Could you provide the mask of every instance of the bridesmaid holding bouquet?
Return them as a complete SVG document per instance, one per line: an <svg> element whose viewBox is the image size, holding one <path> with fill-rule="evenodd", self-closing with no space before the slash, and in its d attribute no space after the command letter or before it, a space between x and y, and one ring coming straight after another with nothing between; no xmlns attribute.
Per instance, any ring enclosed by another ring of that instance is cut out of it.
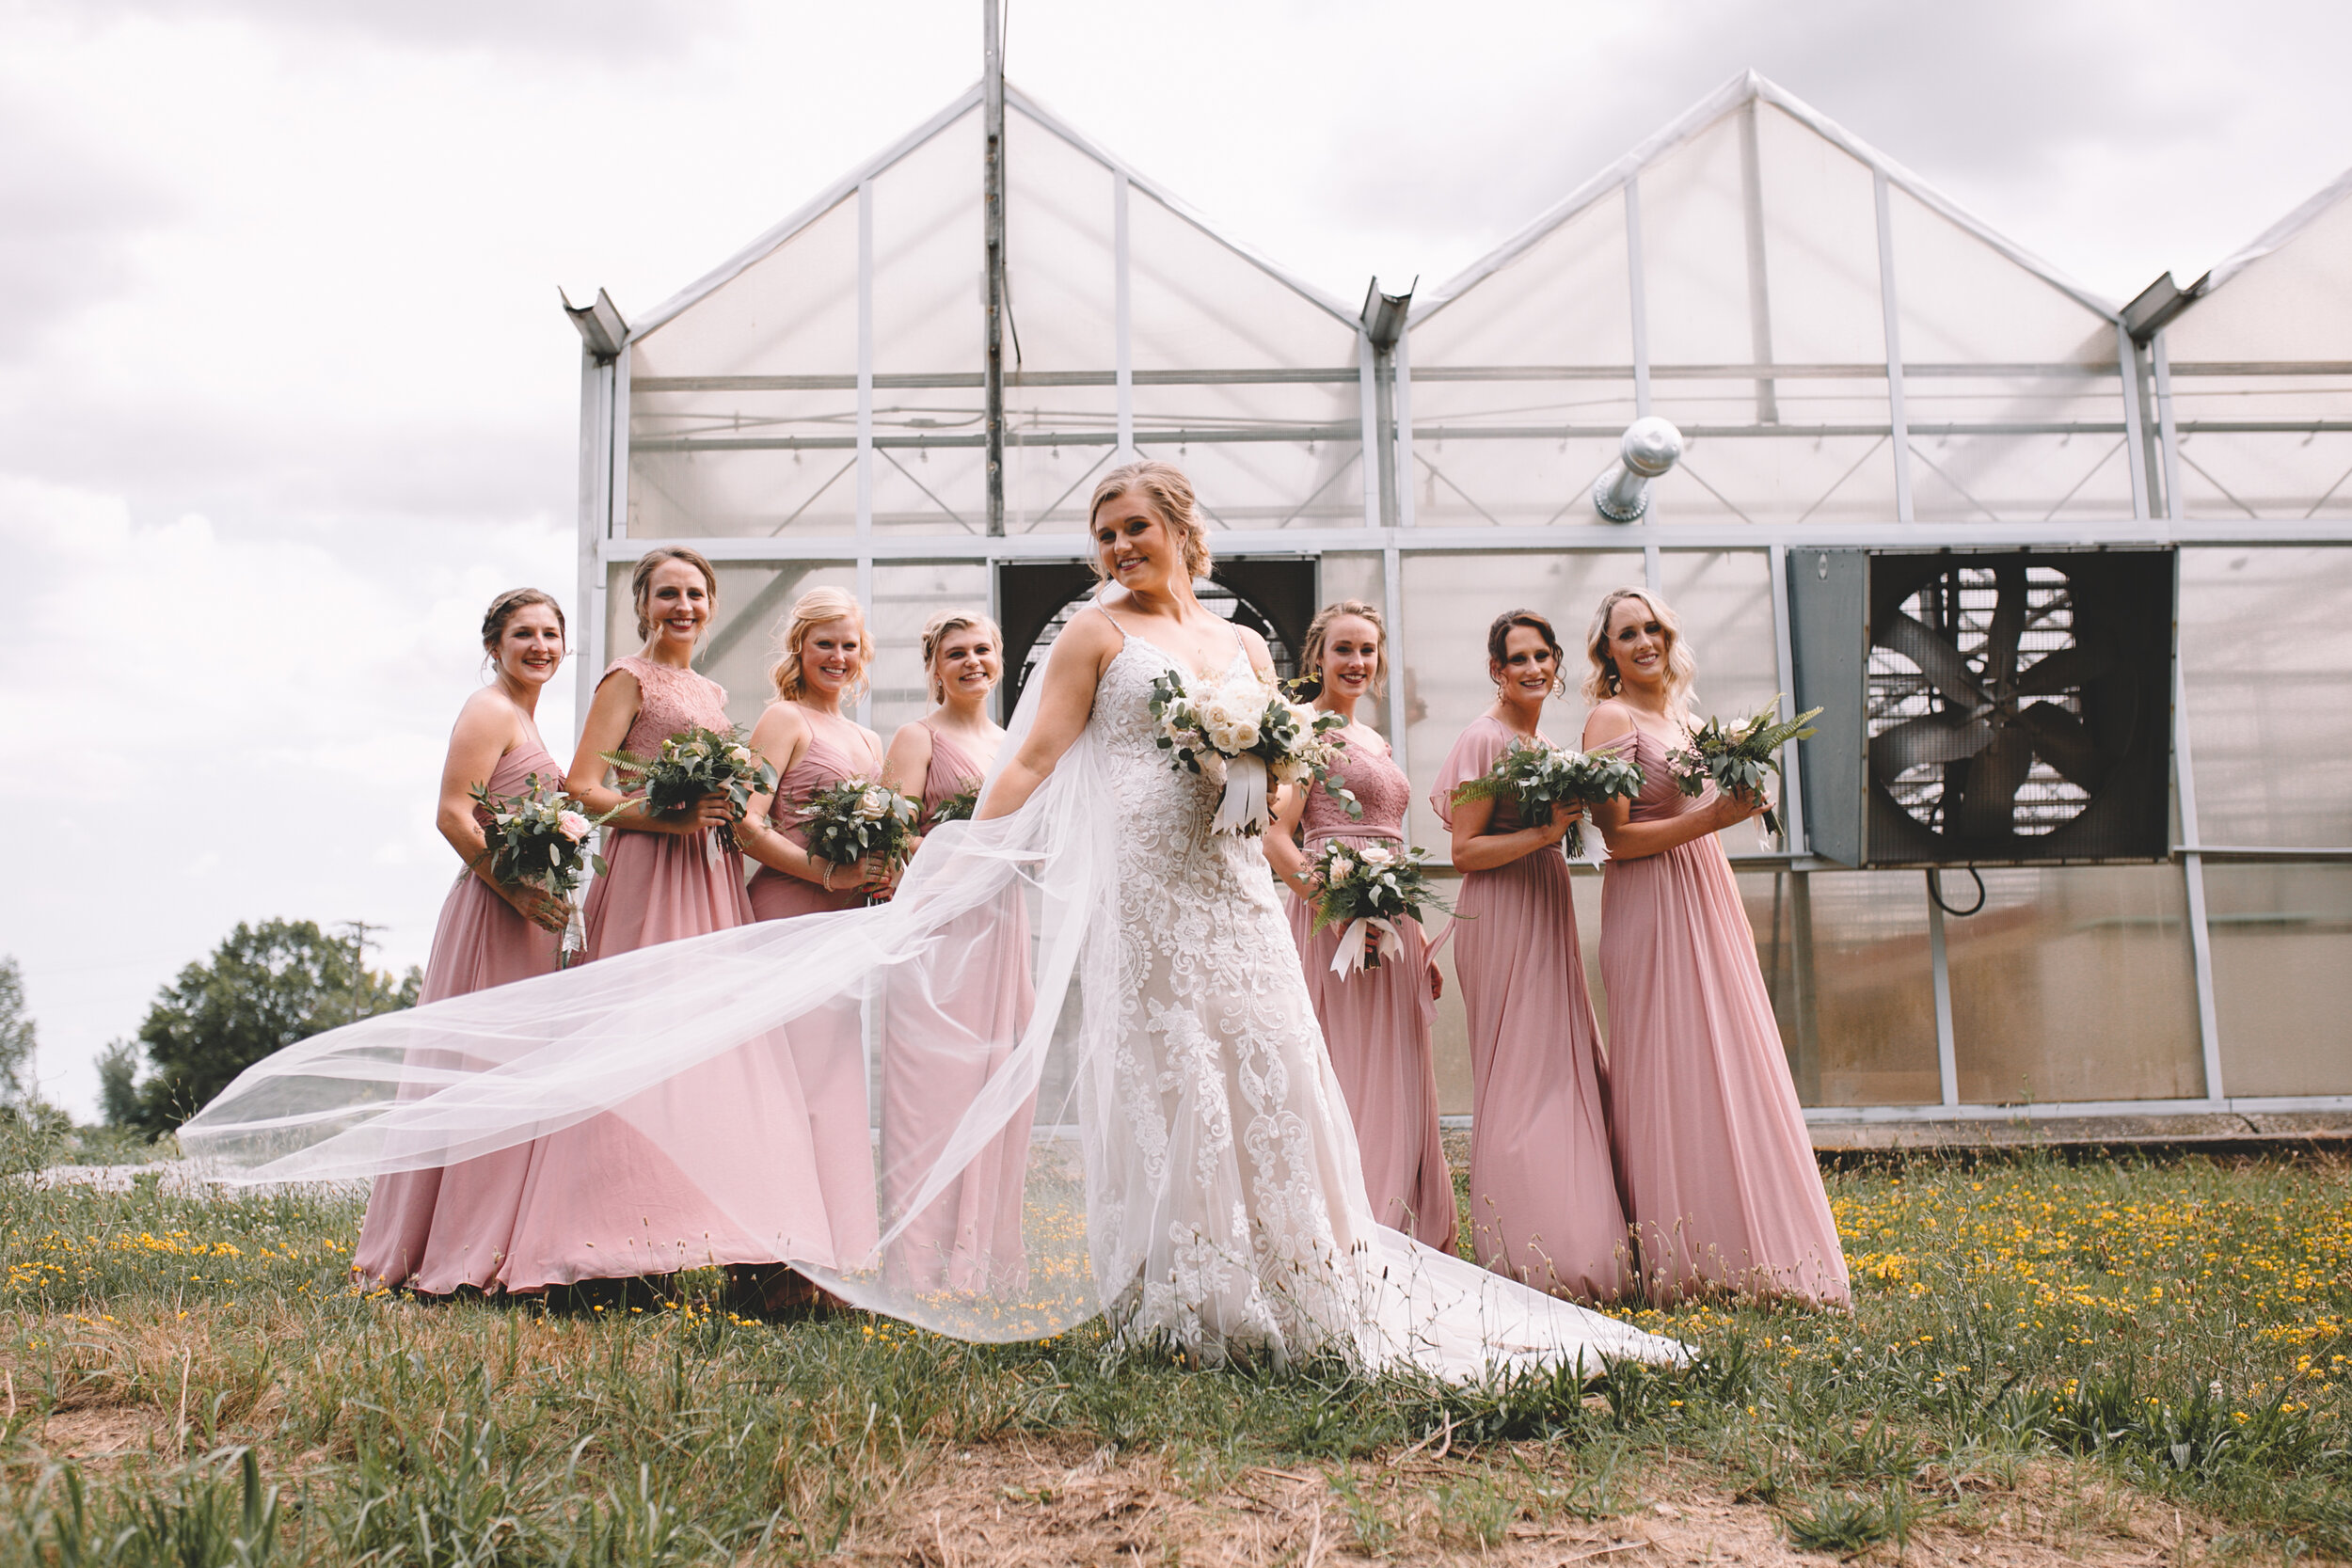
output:
<svg viewBox="0 0 2352 1568"><path fill-rule="evenodd" d="M1375 608L1345 599L1325 607L1311 624L1302 647L1300 671L1320 685L1313 705L1348 721L1336 736L1343 752L1333 775L1361 805L1361 819L1352 819L1330 791L1314 784L1285 792L1264 843L1268 861L1293 893L1289 921L1327 1051L1351 1115L1369 1196L1380 1222L1431 1246L1451 1251L1456 1240L1457 1217L1451 1173L1442 1152L1431 1038L1434 1003L1443 988L1418 921L1399 920L1396 937L1402 950L1343 978L1333 971L1342 931L1314 931L1314 859L1327 843L1402 848L1410 785L1379 733L1356 718L1363 697L1386 689L1386 629Z"/></svg>
<svg viewBox="0 0 2352 1568"><path fill-rule="evenodd" d="M1508 798L1453 802L1455 788L1486 774L1515 741L1546 742L1539 728L1544 703L1562 689L1562 648L1548 618L1522 609L1497 617L1488 631L1489 675L1498 692L1493 705L1465 730L1438 770L1430 801L1451 830L1453 863L1465 873L1458 906L1457 966L1468 1019L1475 1097L1470 1197L1474 1254L1483 1264L1539 1289L1590 1302L1613 1301L1628 1284L1626 1223L1611 1164L1598 1033L1581 965L1568 865L1559 847L1577 816L1555 809L1542 821L1526 821Z"/></svg>
<svg viewBox="0 0 2352 1568"><path fill-rule="evenodd" d="M1637 800L1608 801L1593 813L1611 850L1604 886L1600 963L1610 1007L1610 1096L1617 1166L1637 1237L1642 1281L1654 1303L1718 1290L1754 1297L1788 1296L1841 1307L1851 1299L1847 1271L1733 873L1716 832L1758 815L1762 799L1723 796L1710 784L1695 799L1680 793L1668 760L1693 730L1687 700L1696 663L1668 605L1644 589L1618 589L1602 599L1588 634L1586 749L1619 748L1638 760L1646 781Z"/></svg>
<svg viewBox="0 0 2352 1568"><path fill-rule="evenodd" d="M919 1180L935 1164L966 1107L1004 1060L998 1043L1017 1038L1032 1009L1026 911L1016 888L996 907L975 910L940 933L947 993L898 985L886 993L882 1031L882 1180L884 1214L902 1215ZM884 782L917 800L926 833L968 812L1006 736L987 710L1003 671L1002 637L993 620L974 612L949 610L932 616L922 631L921 650L933 709L895 733L885 761ZM1013 1291L1025 1281L1021 1219L1030 1117L1012 1117L983 1153L902 1230L887 1259L893 1280L925 1290Z"/></svg>
<svg viewBox="0 0 2352 1568"><path fill-rule="evenodd" d="M466 701L453 731L441 780L437 826L467 867L448 895L436 929L419 1000L425 1004L554 971L568 910L564 901L537 887L497 880L485 839L486 815L472 798L477 789L503 798L557 784L562 771L545 747L535 723L535 705L564 657L566 630L560 605L541 590L523 588L500 594L485 612L481 632L494 679ZM530 1151L522 1146L446 1167L404 1172L376 1179L351 1267L367 1281L437 1295L490 1285L508 1248Z"/></svg>
<svg viewBox="0 0 2352 1568"><path fill-rule="evenodd" d="M814 1161L807 1140L777 1135L775 1128L805 1123L805 1104L788 1056L762 1040L690 1067L618 1107L534 1142L512 1244L497 1280L510 1291L534 1291L588 1281L662 1276L693 1267L773 1264L787 1257L830 1259L831 1227L816 1196ZM587 959L593 961L748 923L740 855L719 841L733 814L723 798L706 795L682 813L656 814L611 786L605 752L654 755L667 737L697 728L725 731L724 689L691 669L691 658L716 610L717 580L709 562L690 547L661 546L639 560L631 582L642 652L616 659L596 689L565 787L608 820L607 867L586 899Z"/></svg>

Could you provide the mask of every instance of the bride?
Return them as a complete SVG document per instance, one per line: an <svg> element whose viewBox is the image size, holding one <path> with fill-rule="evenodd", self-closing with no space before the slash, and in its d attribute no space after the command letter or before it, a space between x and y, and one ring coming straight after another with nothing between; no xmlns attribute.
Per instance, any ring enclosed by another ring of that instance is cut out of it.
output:
<svg viewBox="0 0 2352 1568"><path fill-rule="evenodd" d="M1403 1366L1466 1380L1503 1369L1681 1360L1682 1347L1426 1247L1375 1221L1352 1132L1258 840L1210 831L1221 783L1171 767L1150 708L1154 680L1172 672L1196 684L1273 678L1265 645L1198 603L1210 555L1189 483L1172 466L1142 461L1105 476L1089 512L1100 594L1068 622L1025 702L973 822L934 829L890 904L721 931L346 1027L301 1042L249 1069L181 1132L183 1147L246 1180L346 1179L452 1164L601 1115L623 1117L728 1212L754 1210L736 1177L755 1167L702 1139L659 1085L688 1066L740 1051L789 1068L792 1021L851 1005L874 1018L898 1004L999 1020L970 1041L978 1086L946 1143L924 1143L925 1170L888 1173L875 1190L901 1196L868 1257L793 1256L798 1269L851 1303L970 1339L1041 1338L1104 1313L1123 1343L1175 1349L1195 1362L1334 1354L1368 1371ZM1024 1233L976 1291L918 1290L882 1261L908 1224L969 1170L1023 1181ZM1006 947L993 934L1025 913L1036 1006L1025 1016L959 1005L959 994L998 983ZM991 1150L1000 1132L1035 1117L1026 1168Z"/></svg>

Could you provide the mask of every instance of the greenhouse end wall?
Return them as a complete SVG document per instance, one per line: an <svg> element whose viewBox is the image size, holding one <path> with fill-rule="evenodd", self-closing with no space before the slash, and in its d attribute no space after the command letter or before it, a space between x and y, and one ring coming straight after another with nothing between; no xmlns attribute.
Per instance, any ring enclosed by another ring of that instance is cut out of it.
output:
<svg viewBox="0 0 2352 1568"><path fill-rule="evenodd" d="M926 706L914 642L926 616L947 606L994 608L1005 569L1078 559L1091 484L1118 460L1165 456L1194 474L1221 560L1312 560L1320 594L1381 606L1395 640L1392 682L1375 714L1416 787L1408 834L1446 857L1427 799L1438 760L1489 699L1483 628L1502 609L1538 608L1574 642L1609 587L1645 584L1677 605L1699 657L1698 706L1727 716L1793 689L1786 556L1806 546L1977 549L2149 544L2181 548L2171 852L2154 863L1984 868L1981 901L1965 873L1847 869L1810 853L1793 778L1788 838L1724 834L1799 1093L1816 1118L2016 1117L2086 1111L2352 1107L2352 798L2332 766L2352 750L2352 226L2332 207L2265 247L2163 330L2135 341L2117 309L2074 285L1769 82L1735 81L1413 309L1397 338L1239 245L1015 89L1007 91L1006 293L1018 346L993 413L980 313L982 99L977 88L582 366L581 594L594 602L585 681L628 645L628 571L651 543L690 542L718 562L721 603L702 661L745 723L764 706L773 630L799 592L831 583L864 598L879 657L860 716L887 734ZM1636 524L1605 523L1589 499L1627 422L1652 413L1681 428L1686 454ZM1437 1023L1443 1109L1470 1109L1459 990L1450 984ZM1574 872L1596 1006L1600 872ZM986 482L991 430L1005 451L999 504ZM1571 701L1549 732L1570 740L1583 717Z"/></svg>

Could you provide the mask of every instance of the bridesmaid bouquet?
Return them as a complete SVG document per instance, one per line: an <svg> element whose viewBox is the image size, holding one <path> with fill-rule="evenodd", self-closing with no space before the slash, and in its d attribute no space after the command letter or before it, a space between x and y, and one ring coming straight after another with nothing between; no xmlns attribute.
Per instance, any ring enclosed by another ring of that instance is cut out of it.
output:
<svg viewBox="0 0 2352 1568"><path fill-rule="evenodd" d="M919 831L920 803L885 784L853 777L814 792L794 804L800 825L805 832L809 854L835 865L847 866L875 856L893 868L908 857Z"/></svg>
<svg viewBox="0 0 2352 1568"><path fill-rule="evenodd" d="M931 813L930 821L934 826L952 821L971 820L976 814L981 784L976 781L968 787L941 800Z"/></svg>
<svg viewBox="0 0 2352 1568"><path fill-rule="evenodd" d="M474 786L470 798L489 816L484 853L491 878L505 885L534 887L564 902L569 912L561 936L559 954L566 957L584 946L584 925L579 898L591 871L603 876L607 864L591 846L591 833L603 818L593 818L576 809L552 780L543 782L535 771L526 777L523 792L509 796L491 796L485 784Z"/></svg>
<svg viewBox="0 0 2352 1568"><path fill-rule="evenodd" d="M1778 724L1772 721L1781 695L1776 693L1760 712L1726 727L1711 717L1692 737L1688 745L1668 757L1678 787L1686 797L1699 796L1710 782L1723 793L1764 797L1766 772L1779 776L1783 768L1777 753L1786 744L1812 736L1816 732L1808 722L1822 710L1818 707ZM1768 803L1761 818L1767 832L1777 836L1783 830L1775 808Z"/></svg>
<svg viewBox="0 0 2352 1568"><path fill-rule="evenodd" d="M1272 819L1269 782L1286 786L1309 778L1328 782L1341 748L1328 733L1344 727L1345 720L1286 697L1277 684L1263 680L1253 672L1222 679L1191 677L1170 671L1154 680L1150 707L1158 727L1157 746L1170 753L1171 767L1199 775L1208 771L1203 763L1223 769L1225 789L1212 830L1255 837ZM1351 794L1333 788L1333 794L1358 816L1361 809Z"/></svg>
<svg viewBox="0 0 2352 1568"><path fill-rule="evenodd" d="M1343 928L1331 969L1343 979L1361 970L1380 968L1383 957L1399 957L1404 949L1394 923L1402 919L1422 920L1424 909L1449 913L1451 908L1438 897L1424 870L1425 849L1395 848L1383 845L1350 846L1333 840L1326 843L1312 865L1321 889L1315 900L1314 931L1340 925Z"/></svg>
<svg viewBox="0 0 2352 1568"><path fill-rule="evenodd" d="M684 811L704 796L723 795L736 817L743 816L753 794L772 792L777 781L775 769L746 745L740 732L692 728L666 738L655 756L646 758L623 751L601 753L628 784L639 785L649 815L665 816ZM732 827L721 827L718 839L728 849L739 847Z"/></svg>
<svg viewBox="0 0 2352 1568"><path fill-rule="evenodd" d="M1640 766L1611 751L1580 752L1553 747L1539 740L1517 738L1486 774L1458 785L1451 799L1455 805L1480 800L1511 799L1525 818L1547 816L1552 807L1579 811L1613 799L1631 799L1639 795L1645 781ZM1571 824L1565 840L1565 853L1572 861L1583 858L1581 821Z"/></svg>

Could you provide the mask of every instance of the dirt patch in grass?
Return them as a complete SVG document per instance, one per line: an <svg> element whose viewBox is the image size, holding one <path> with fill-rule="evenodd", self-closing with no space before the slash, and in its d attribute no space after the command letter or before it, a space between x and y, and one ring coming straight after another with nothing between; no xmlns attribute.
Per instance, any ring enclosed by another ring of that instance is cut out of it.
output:
<svg viewBox="0 0 2352 1568"><path fill-rule="evenodd" d="M50 1416L32 1435L52 1459L74 1461L101 1468L109 1461L156 1452L167 1452L172 1442L171 1422L156 1412L137 1405L67 1409Z"/></svg>
<svg viewBox="0 0 2352 1568"><path fill-rule="evenodd" d="M1802 1551L1791 1544L1790 1517L1817 1512L1740 1500L1693 1467L1665 1461L1649 1465L1611 1512L1591 1517L1544 1507L1543 1482L1573 1479L1546 1467L1551 1452L1539 1445L1502 1446L1463 1464L1415 1458L1296 1468L1251 1466L1228 1474L1187 1468L1182 1457L1031 1441L942 1452L843 1547L851 1561L942 1568L1012 1568L1034 1564L1330 1564L1368 1562L1518 1565L1712 1563L1771 1565L1860 1560L2006 1568L2201 1562L2213 1559L2225 1533L2209 1522L2177 1515L2061 1467L2045 1468L1994 1497L1972 1498L1853 1550Z"/></svg>

